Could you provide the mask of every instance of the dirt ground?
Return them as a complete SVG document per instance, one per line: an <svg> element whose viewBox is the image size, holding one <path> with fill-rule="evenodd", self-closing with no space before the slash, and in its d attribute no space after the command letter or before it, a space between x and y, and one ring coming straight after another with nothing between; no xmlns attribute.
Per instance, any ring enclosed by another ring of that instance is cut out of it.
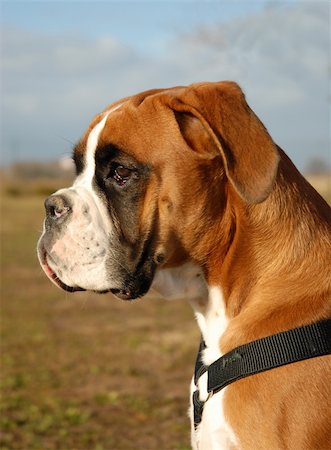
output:
<svg viewBox="0 0 331 450"><path fill-rule="evenodd" d="M108 294L103 296L86 293L66 294L51 284L42 272L37 261L35 247L42 228L43 200L41 196L12 195L2 196L1 219L1 397L1 450L185 450L189 449L189 422L187 416L189 397L189 385L199 339L199 332L190 307L185 301L171 302L143 299L132 302L123 302Z"/></svg>

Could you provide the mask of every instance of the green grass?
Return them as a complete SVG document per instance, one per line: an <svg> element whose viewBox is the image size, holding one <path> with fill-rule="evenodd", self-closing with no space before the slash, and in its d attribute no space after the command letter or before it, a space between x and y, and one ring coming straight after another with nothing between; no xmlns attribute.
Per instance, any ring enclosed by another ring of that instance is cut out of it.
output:
<svg viewBox="0 0 331 450"><path fill-rule="evenodd" d="M185 450L189 449L189 423L187 417L188 391L199 335L190 307L184 302L166 302L141 299L132 303L122 302L108 294L103 296L87 293L68 294L59 290L49 282L39 267L35 249L42 228L43 212L43 198L37 195L15 196L5 194L2 199L1 220L1 401L0 421L1 427L0 450L17 450Z"/></svg>

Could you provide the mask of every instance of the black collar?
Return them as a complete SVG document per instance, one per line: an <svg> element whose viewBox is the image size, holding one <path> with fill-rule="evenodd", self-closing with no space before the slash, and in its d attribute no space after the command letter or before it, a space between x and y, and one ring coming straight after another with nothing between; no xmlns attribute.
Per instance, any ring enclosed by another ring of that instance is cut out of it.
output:
<svg viewBox="0 0 331 450"><path fill-rule="evenodd" d="M245 377L288 364L315 357L326 355L331 353L331 319L327 319L318 322L296 328L253 341L247 344L237 347L224 355L209 366L205 366L202 361L202 353L206 346L203 340L201 341L195 367L194 381L197 388L193 394L194 416L195 428L201 421L204 403L199 398L198 381L203 373L208 372L208 384L207 389L210 396L222 389L231 383Z"/></svg>

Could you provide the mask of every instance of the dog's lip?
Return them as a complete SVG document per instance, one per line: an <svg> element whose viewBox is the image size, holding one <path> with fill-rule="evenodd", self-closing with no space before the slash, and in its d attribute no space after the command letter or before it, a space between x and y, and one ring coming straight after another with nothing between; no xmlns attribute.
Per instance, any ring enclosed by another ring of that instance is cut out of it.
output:
<svg viewBox="0 0 331 450"><path fill-rule="evenodd" d="M49 264L49 260L53 260L43 245L41 245L38 250L39 257L40 263L44 271L50 280L57 286L68 292L85 291L87 290L78 286L69 286L62 281ZM123 300L130 301L134 300L142 296L137 294L137 293L129 288L108 288L110 289L96 290L92 291L99 294L103 294L111 292L113 295Z"/></svg>
<svg viewBox="0 0 331 450"><path fill-rule="evenodd" d="M48 260L49 255L48 254L45 248L41 248L41 264L45 272L50 279L59 287L68 292L84 291L86 290L78 286L69 286L64 283L56 274L50 266Z"/></svg>

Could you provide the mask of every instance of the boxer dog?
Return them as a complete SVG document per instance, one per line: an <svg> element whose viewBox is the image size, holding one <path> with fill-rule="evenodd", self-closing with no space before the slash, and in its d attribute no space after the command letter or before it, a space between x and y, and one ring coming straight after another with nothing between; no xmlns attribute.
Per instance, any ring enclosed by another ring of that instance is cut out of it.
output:
<svg viewBox="0 0 331 450"><path fill-rule="evenodd" d="M205 83L182 87L147 91L116 102L94 118L74 150L77 177L72 187L59 190L47 199L44 231L38 245L40 263L48 277L58 286L70 292L81 290L112 293L121 299L130 300L143 296L153 287L163 296L172 298L185 296L191 300L205 343L203 362L208 366L231 349L263 337L329 317L331 313L331 216L329 206L300 174L288 157L273 141L266 129L248 105L239 86L232 82ZM202 450L228 449L329 449L331 445L330 406L331 396L330 359L326 356L295 363L239 380L207 399L206 376L199 379L200 400L206 401L201 422L196 428L192 422L192 448Z"/></svg>

